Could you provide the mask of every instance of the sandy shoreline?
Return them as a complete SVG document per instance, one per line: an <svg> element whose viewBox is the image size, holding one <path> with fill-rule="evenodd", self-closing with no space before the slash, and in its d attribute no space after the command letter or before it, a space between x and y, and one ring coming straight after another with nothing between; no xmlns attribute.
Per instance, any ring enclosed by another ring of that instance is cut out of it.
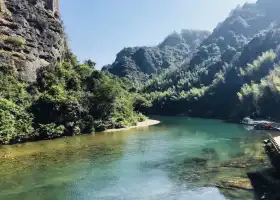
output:
<svg viewBox="0 0 280 200"><path fill-rule="evenodd" d="M149 120L146 120L142 122L138 122L136 126L126 127L127 128L113 129L109 129L103 132L115 132L128 130L137 128L146 127L152 126L155 125L162 123L161 122L157 120L147 119Z"/></svg>

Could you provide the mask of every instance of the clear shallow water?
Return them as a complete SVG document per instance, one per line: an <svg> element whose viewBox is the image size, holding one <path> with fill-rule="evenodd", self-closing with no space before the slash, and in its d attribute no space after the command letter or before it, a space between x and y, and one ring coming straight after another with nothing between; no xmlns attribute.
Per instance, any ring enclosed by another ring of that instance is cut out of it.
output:
<svg viewBox="0 0 280 200"><path fill-rule="evenodd" d="M194 119L183 117L166 117L160 119L163 124L152 127L137 129L121 132L79 136L59 139L52 141L44 141L13 146L6 146L0 147L0 199L10 200L34 200L38 199L49 200L77 200L83 199L118 200L155 200L170 199L179 200L183 199L192 200L203 200L211 198L217 200L253 199L252 193L241 190L220 190L212 186L222 180L240 177L246 177L246 172L263 167L262 161L255 163L251 167L243 168L221 167L225 162L235 159L250 159L261 160L265 157L261 142L267 135L247 130L241 125L229 124L214 120Z"/></svg>

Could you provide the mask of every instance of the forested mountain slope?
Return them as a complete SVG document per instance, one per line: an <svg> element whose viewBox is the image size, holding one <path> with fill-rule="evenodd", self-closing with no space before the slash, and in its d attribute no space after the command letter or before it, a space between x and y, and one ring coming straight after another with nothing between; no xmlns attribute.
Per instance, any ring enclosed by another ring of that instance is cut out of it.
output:
<svg viewBox="0 0 280 200"><path fill-rule="evenodd" d="M139 102L139 109L148 113L159 114L184 114L205 117L230 118L237 119L244 116L249 115L268 117L280 119L279 111L276 113L275 108L279 108L278 101L278 96L279 90L277 83L279 77L278 60L280 43L279 30L280 15L278 11L280 8L280 2L276 0L260 0L256 3L246 4L233 10L225 21L219 24L208 38L204 40L191 59L176 69L169 70L154 78L141 88L143 98Z"/></svg>
<svg viewBox="0 0 280 200"><path fill-rule="evenodd" d="M8 144L61 137L104 130L110 128L119 128L134 125L139 121L144 120L144 116L134 111L134 104L135 94L129 92L129 85L120 79L94 69L94 62L89 60L82 64L78 62L76 58L67 47L67 42L60 18L49 5L53 5L51 0L0 0L0 124L0 144Z"/></svg>
<svg viewBox="0 0 280 200"><path fill-rule="evenodd" d="M117 55L116 59L114 63L103 68L103 70L111 73L120 77L125 77L133 81L137 82L145 80L152 74L155 74L159 72L172 66L177 66L182 63L183 60L190 55L210 33L208 31L183 30L179 33L175 32L166 37L163 42L156 46L152 47L133 47L125 48L120 52Z"/></svg>

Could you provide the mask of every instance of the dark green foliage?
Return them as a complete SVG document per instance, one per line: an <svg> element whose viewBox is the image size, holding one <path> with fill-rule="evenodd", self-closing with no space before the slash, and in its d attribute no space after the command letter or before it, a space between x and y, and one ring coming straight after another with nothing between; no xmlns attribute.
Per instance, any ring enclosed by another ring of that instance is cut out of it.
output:
<svg viewBox="0 0 280 200"><path fill-rule="evenodd" d="M261 116L269 117L273 119L280 119L280 113L278 112L280 108L280 67L277 65L274 70L273 70L266 76L256 83L254 82L244 84L240 90L237 94L239 98L240 102L240 109L243 111L244 115L248 115Z"/></svg>
<svg viewBox="0 0 280 200"><path fill-rule="evenodd" d="M36 131L39 136L44 139L51 139L60 137L64 134L65 130L65 127L61 125L59 126L58 126L54 123L50 123L52 124L39 124L39 126L37 130Z"/></svg>
<svg viewBox="0 0 280 200"><path fill-rule="evenodd" d="M84 64L90 66L88 67L94 68L96 64L95 62L89 59L88 61L87 59L84 63Z"/></svg>
<svg viewBox="0 0 280 200"><path fill-rule="evenodd" d="M278 91L274 88L262 86L267 76L271 77L273 73L274 81L280 74L275 72L275 67L279 62L280 37L279 14L276 8L280 9L280 5L277 0L272 0L266 3L259 1L257 3L247 4L232 11L229 17L215 29L211 35L197 48L196 52L179 67L167 70L147 81L145 85L140 88L141 96L137 102L136 106L139 110L149 114L159 114L176 115L180 114L203 117L210 117L228 119L239 119L247 115L270 117L280 120L280 115L276 114L278 107ZM172 44L180 40L179 34L173 34L171 38Z"/></svg>
<svg viewBox="0 0 280 200"><path fill-rule="evenodd" d="M139 121L143 120L143 115L134 112L134 93L129 93L129 84L125 84L126 80L121 80L105 73L93 69L95 63L87 60L86 64L80 64L73 60L69 61L57 66L50 66L40 69L37 74L37 81L34 83L27 83L20 80L14 70L6 66L0 66L0 98L0 144L6 144L22 142L33 140L50 139L65 136L104 130L110 128L117 128L134 125Z"/></svg>
<svg viewBox="0 0 280 200"><path fill-rule="evenodd" d="M28 112L27 114L23 108L8 100L4 98L0 98L0 143L5 144L23 142L29 139L34 139L32 124L32 118Z"/></svg>
<svg viewBox="0 0 280 200"><path fill-rule="evenodd" d="M166 37L162 43L157 46L153 47L142 47L124 48L122 51L118 53L115 61L112 65L108 65L103 67L103 71L107 71L111 73L120 77L125 77L133 81L136 86L141 85L141 82L146 80L152 75L157 74L161 72L165 69L172 67L177 66L182 63L185 58L192 54L195 49L210 33L206 31L182 30L181 34L175 32Z"/></svg>

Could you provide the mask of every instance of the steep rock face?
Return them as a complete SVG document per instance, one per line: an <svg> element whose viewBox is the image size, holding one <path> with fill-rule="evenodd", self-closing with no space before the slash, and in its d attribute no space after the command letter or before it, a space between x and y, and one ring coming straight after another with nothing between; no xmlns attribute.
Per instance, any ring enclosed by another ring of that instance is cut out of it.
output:
<svg viewBox="0 0 280 200"><path fill-rule="evenodd" d="M139 81L145 80L149 75L158 73L164 69L166 69L172 66L176 66L180 64L184 59L190 55L209 34L209 32L205 31L183 30L179 33L175 32L166 37L163 42L156 46L152 47L135 47L125 48L120 52L117 55L116 59L114 63L103 68L104 71L107 71L117 76L129 78L130 80Z"/></svg>
<svg viewBox="0 0 280 200"><path fill-rule="evenodd" d="M49 65L50 63L62 60L67 48L63 28L60 20L56 13L49 7L49 1L45 0L0 0L0 65L8 65L13 67L15 72L18 73L21 79L28 81L34 81L36 77L36 71L40 68Z"/></svg>

